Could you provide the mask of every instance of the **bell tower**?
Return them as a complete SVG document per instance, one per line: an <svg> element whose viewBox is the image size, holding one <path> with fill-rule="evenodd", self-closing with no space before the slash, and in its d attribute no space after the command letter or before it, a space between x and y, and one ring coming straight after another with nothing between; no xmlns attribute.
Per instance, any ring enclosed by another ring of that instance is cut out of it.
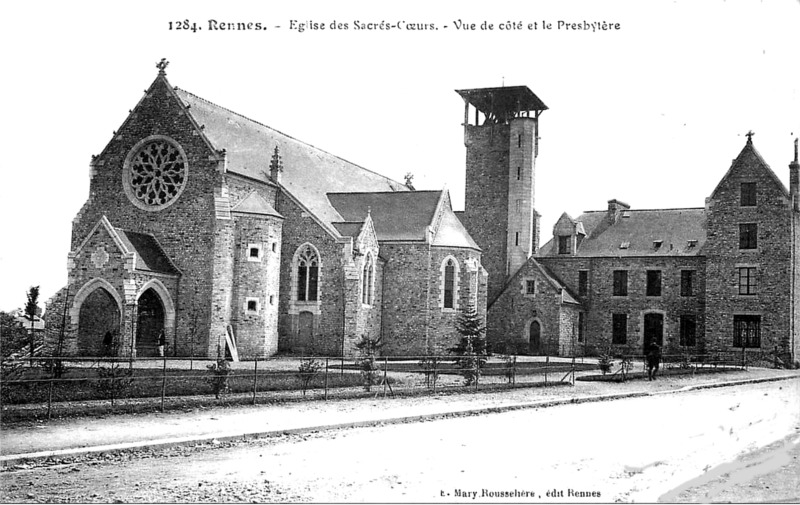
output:
<svg viewBox="0 0 800 505"><path fill-rule="evenodd" d="M482 262L488 273L488 299L490 303L498 294L509 276L514 274L538 248L539 237L538 214L534 209L535 163L538 153L538 124L540 114L548 108L527 86L456 90L465 102L464 121L464 140L466 148L466 181L464 223L471 235L483 251Z"/></svg>

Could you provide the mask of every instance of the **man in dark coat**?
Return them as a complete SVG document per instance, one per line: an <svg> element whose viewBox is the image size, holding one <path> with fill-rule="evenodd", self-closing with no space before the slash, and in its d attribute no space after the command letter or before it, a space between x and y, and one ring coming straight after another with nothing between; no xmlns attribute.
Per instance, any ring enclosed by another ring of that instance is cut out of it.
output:
<svg viewBox="0 0 800 505"><path fill-rule="evenodd" d="M648 379L652 381L655 379L657 371L658 371L662 355L660 347L653 341L650 346L646 355L647 366L648 370Z"/></svg>

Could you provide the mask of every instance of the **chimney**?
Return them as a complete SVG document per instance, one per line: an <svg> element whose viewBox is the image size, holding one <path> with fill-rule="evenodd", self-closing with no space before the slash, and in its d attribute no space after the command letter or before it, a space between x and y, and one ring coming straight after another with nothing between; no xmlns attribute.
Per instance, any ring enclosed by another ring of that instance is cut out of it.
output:
<svg viewBox="0 0 800 505"><path fill-rule="evenodd" d="M270 177L275 184L280 183L281 175L283 170L282 159L279 150L279 148L276 144L271 160L270 165Z"/></svg>
<svg viewBox="0 0 800 505"><path fill-rule="evenodd" d="M621 201L614 199L608 201L608 219L612 224L617 222L621 215L623 211L630 209L630 205Z"/></svg>
<svg viewBox="0 0 800 505"><path fill-rule="evenodd" d="M800 164L798 161L798 139L795 137L794 146L794 160L789 164L790 174L790 192L793 202L793 209L796 211L800 211Z"/></svg>

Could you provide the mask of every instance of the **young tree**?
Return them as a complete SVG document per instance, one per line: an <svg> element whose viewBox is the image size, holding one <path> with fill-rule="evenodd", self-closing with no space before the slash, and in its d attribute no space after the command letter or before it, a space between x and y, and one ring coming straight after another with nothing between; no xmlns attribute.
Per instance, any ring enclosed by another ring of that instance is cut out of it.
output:
<svg viewBox="0 0 800 505"><path fill-rule="evenodd" d="M470 305L461 311L456 321L456 329L461 336L459 343L448 350L458 356L455 361L456 366L460 369L465 380L465 385L474 385L480 376L481 370L487 360L488 350L484 334L486 328L483 321L474 306Z"/></svg>
<svg viewBox="0 0 800 505"><path fill-rule="evenodd" d="M24 309L24 313L30 320L30 361L32 367L35 349L35 331L34 327L35 319L39 310L38 302L39 294L39 286L32 286L27 293L27 302Z"/></svg>

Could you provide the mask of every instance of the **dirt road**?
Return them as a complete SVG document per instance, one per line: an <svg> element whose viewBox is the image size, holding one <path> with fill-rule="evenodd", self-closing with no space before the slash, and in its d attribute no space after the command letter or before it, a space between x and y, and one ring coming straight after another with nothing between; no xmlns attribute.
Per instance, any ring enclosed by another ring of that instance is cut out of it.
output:
<svg viewBox="0 0 800 505"><path fill-rule="evenodd" d="M2 473L2 495L5 501L167 502L210 501L341 501L403 502L532 501L552 502L601 501L655 501L725 463L794 434L800 429L800 379L659 396L440 420L420 423L342 430L240 443L117 455L83 460L50 468L35 467ZM772 501L766 489L757 499ZM677 498L692 499L677 492Z"/></svg>

